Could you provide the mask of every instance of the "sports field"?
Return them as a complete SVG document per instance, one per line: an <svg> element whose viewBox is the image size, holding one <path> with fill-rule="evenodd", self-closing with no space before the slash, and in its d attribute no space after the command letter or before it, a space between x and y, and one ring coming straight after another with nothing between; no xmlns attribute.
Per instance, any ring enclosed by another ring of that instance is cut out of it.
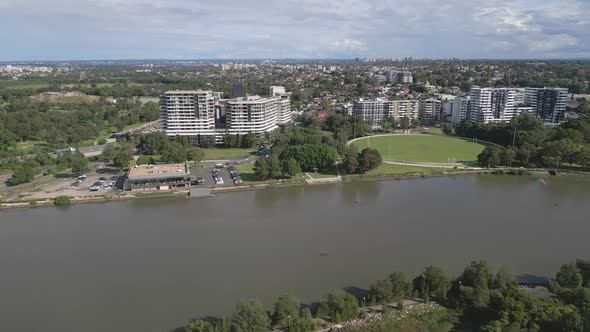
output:
<svg viewBox="0 0 590 332"><path fill-rule="evenodd" d="M438 135L394 135L392 136L383 136L369 137L350 143L357 147L359 151L367 147L375 148L381 153L383 160L418 162L447 163L467 163L476 161L478 154L484 149L485 145L451 137Z"/></svg>

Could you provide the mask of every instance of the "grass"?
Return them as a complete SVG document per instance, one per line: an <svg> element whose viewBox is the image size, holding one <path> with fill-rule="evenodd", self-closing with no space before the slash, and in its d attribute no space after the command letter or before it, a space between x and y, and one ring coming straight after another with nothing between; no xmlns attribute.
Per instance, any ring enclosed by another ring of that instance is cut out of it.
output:
<svg viewBox="0 0 590 332"><path fill-rule="evenodd" d="M243 180L245 185L269 184L278 183L280 180L262 180L259 176L254 173L254 164L244 164L242 165L235 165L236 171L239 173ZM308 178L302 173L290 179L287 179L288 182L302 181Z"/></svg>
<svg viewBox="0 0 590 332"><path fill-rule="evenodd" d="M369 147L377 149L381 154L384 160L406 161L413 162L425 162L440 163L459 162L468 163L476 161L478 154L484 149L485 145L447 136L434 136L426 135L422 136L414 135L405 136L400 135L396 136L384 136L368 137L351 143L356 146L359 150Z"/></svg>
<svg viewBox="0 0 590 332"><path fill-rule="evenodd" d="M370 171L365 174L369 176L394 175L408 175L420 173L435 174L439 174L444 172L453 171L453 169L426 167L411 166L390 164L383 163L375 169Z"/></svg>
<svg viewBox="0 0 590 332"><path fill-rule="evenodd" d="M225 160L242 159L251 155L251 154L257 150L252 149L230 148L208 148L204 149L205 156L204 160Z"/></svg>
<svg viewBox="0 0 590 332"><path fill-rule="evenodd" d="M313 172L309 172L306 174L309 174L312 178L317 179L330 178L334 178L338 176L338 173L336 168L333 168L328 170L318 171L317 173Z"/></svg>
<svg viewBox="0 0 590 332"><path fill-rule="evenodd" d="M48 87L49 83L44 82L35 80L0 80L0 89L16 89L14 90L23 89L36 89Z"/></svg>

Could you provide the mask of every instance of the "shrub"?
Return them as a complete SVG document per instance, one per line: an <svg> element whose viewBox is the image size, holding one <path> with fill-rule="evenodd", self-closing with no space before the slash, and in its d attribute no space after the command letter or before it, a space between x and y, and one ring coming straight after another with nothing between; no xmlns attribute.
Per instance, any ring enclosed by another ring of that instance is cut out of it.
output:
<svg viewBox="0 0 590 332"><path fill-rule="evenodd" d="M54 205L59 206L63 206L70 205L71 203L71 197L69 196L59 196L54 199Z"/></svg>

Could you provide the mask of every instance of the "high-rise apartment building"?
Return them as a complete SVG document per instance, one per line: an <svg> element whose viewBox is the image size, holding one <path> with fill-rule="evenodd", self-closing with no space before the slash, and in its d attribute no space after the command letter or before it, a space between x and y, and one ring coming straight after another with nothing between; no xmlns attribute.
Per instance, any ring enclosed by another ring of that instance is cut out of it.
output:
<svg viewBox="0 0 590 332"><path fill-rule="evenodd" d="M411 73L412 72L404 71L399 71L391 70L387 72L386 73L386 78L388 82L396 84L409 84L413 83L413 77Z"/></svg>
<svg viewBox="0 0 590 332"><path fill-rule="evenodd" d="M401 123L400 122L402 118L406 117L410 119L417 119L419 116L419 104L420 106L419 100L392 100L392 115L395 119L397 123Z"/></svg>
<svg viewBox="0 0 590 332"><path fill-rule="evenodd" d="M250 133L261 134L275 129L280 125L292 121L292 116L289 93L279 93L274 97L247 96L227 100L219 99L223 94L210 91L194 90L180 91L166 91L160 98L160 104L163 130L169 137L180 136L188 136L193 142L200 136L214 136L219 143L223 134L245 134Z"/></svg>
<svg viewBox="0 0 590 332"><path fill-rule="evenodd" d="M392 113L392 104L389 100L382 98L378 98L374 100L365 100L361 99L353 102L353 115L362 117L365 122L370 125L375 126L380 125L384 119L389 118Z"/></svg>
<svg viewBox="0 0 590 332"><path fill-rule="evenodd" d="M451 114L451 118L450 122L456 124L466 121L469 109L470 103L470 97L457 97L452 101Z"/></svg>
<svg viewBox="0 0 590 332"><path fill-rule="evenodd" d="M261 134L272 131L278 127L278 111L277 102L281 100L280 98L265 98L258 96L248 96L231 99L226 102L226 120L227 132L230 134L237 134L241 135L249 133Z"/></svg>
<svg viewBox="0 0 590 332"><path fill-rule="evenodd" d="M419 118L424 125L433 125L440 121L440 116L442 109L442 104L441 100L430 98L432 99L421 100L419 103Z"/></svg>
<svg viewBox="0 0 590 332"><path fill-rule="evenodd" d="M470 96L471 102L468 117L470 122L491 123L508 123L516 114L516 107L515 100L520 99L523 92L522 89L506 88L483 88L475 86L471 90Z"/></svg>
<svg viewBox="0 0 590 332"><path fill-rule="evenodd" d="M213 135L215 130L215 106L216 100L212 91L192 90L178 90L174 91L166 91L160 98L160 106L162 122L162 127L168 136L178 136Z"/></svg>
<svg viewBox="0 0 590 332"><path fill-rule="evenodd" d="M547 126L557 126L563 119L566 107L567 98L568 92L568 88L525 88L525 96L524 100L525 104L531 107L531 113L535 115L537 118L542 119Z"/></svg>

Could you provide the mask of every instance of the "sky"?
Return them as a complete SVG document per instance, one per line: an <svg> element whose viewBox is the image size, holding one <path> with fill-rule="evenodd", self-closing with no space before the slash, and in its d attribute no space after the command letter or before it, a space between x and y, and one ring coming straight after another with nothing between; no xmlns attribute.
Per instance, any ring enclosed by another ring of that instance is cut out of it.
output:
<svg viewBox="0 0 590 332"><path fill-rule="evenodd" d="M405 58L519 59L590 58L590 0L362 0L93 0L0 0L0 61L39 60L160 59L174 59L357 58Z"/></svg>

